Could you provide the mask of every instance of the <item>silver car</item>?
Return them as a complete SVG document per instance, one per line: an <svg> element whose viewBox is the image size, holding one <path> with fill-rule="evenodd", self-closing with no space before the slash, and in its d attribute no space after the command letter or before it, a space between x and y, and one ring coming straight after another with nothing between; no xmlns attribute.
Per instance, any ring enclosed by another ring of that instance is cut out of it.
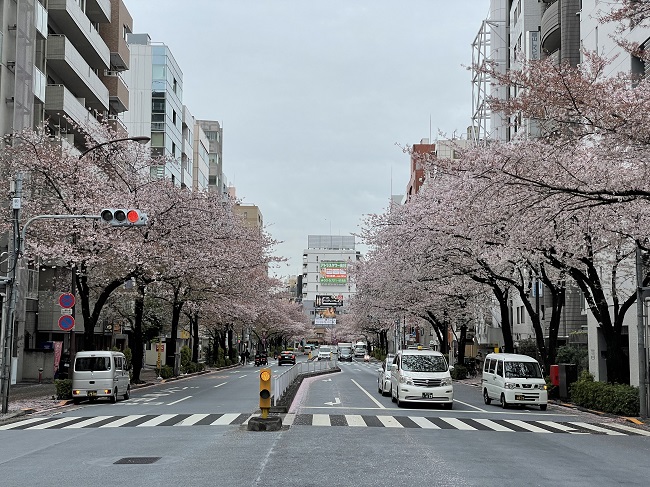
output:
<svg viewBox="0 0 650 487"><path fill-rule="evenodd" d="M394 359L394 354L388 354L386 358L382 364L382 368L377 371L379 371L378 380L378 392L384 396L391 395L391 366Z"/></svg>

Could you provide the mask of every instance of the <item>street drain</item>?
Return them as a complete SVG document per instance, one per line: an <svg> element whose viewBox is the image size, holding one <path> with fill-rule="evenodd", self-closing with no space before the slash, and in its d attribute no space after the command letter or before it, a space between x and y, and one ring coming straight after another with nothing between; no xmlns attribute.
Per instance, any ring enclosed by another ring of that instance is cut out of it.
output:
<svg viewBox="0 0 650 487"><path fill-rule="evenodd" d="M113 463L116 464L152 464L156 462L162 458L160 457L125 457Z"/></svg>

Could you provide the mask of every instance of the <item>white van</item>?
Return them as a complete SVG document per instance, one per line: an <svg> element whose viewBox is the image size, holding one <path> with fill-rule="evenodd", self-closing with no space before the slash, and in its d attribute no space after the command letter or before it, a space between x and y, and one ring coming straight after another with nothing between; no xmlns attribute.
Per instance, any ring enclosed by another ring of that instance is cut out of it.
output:
<svg viewBox="0 0 650 487"><path fill-rule="evenodd" d="M538 405L542 411L547 410L547 386L538 361L527 355L504 353L491 353L486 356L483 369L481 386L485 404L489 405L493 399L499 402L504 409L509 405Z"/></svg>
<svg viewBox="0 0 650 487"><path fill-rule="evenodd" d="M72 392L73 402L76 404L85 399L93 401L101 397L109 398L111 402L115 403L119 395L129 400L130 394L130 379L124 354L120 352L108 351L84 351L76 353L72 371Z"/></svg>
<svg viewBox="0 0 650 487"><path fill-rule="evenodd" d="M407 349L398 352L391 367L391 399L400 407L406 402L421 402L442 404L447 409L453 409L453 386L448 364L445 358L440 352L429 350L417 350Z"/></svg>

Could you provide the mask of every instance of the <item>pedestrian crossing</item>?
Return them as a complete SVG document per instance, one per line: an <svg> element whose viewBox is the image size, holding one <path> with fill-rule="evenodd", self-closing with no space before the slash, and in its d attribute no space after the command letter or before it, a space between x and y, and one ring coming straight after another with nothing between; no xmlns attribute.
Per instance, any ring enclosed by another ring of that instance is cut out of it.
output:
<svg viewBox="0 0 650 487"><path fill-rule="evenodd" d="M650 436L648 431L618 423L592 423L577 421L527 421L515 419L495 419L407 416L339 414L290 414L282 414L284 428L308 426L319 427L355 427L405 429L484 431L522 433L522 432L543 434L558 433L579 435ZM34 430L99 429L129 427L144 428L148 427L219 426L237 426L246 425L251 418L259 415L233 413L222 414L198 414L120 415L85 417L34 417L0 426L0 430Z"/></svg>

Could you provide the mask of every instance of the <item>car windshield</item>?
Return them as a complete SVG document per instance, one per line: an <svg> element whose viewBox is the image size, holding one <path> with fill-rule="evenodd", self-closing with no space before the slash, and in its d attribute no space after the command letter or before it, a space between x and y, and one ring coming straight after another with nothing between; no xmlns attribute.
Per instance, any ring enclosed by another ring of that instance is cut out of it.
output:
<svg viewBox="0 0 650 487"><path fill-rule="evenodd" d="M505 370L505 378L543 378L539 364L535 362L505 362L504 366Z"/></svg>
<svg viewBox="0 0 650 487"><path fill-rule="evenodd" d="M75 371L106 371L110 370L110 357L81 357L76 359L75 366Z"/></svg>
<svg viewBox="0 0 650 487"><path fill-rule="evenodd" d="M443 372L447 370L447 364L444 357L435 355L404 355L402 358L402 370L416 372Z"/></svg>
<svg viewBox="0 0 650 487"><path fill-rule="evenodd" d="M320 347L319 351L322 352L330 353L330 349L326 347Z"/></svg>

